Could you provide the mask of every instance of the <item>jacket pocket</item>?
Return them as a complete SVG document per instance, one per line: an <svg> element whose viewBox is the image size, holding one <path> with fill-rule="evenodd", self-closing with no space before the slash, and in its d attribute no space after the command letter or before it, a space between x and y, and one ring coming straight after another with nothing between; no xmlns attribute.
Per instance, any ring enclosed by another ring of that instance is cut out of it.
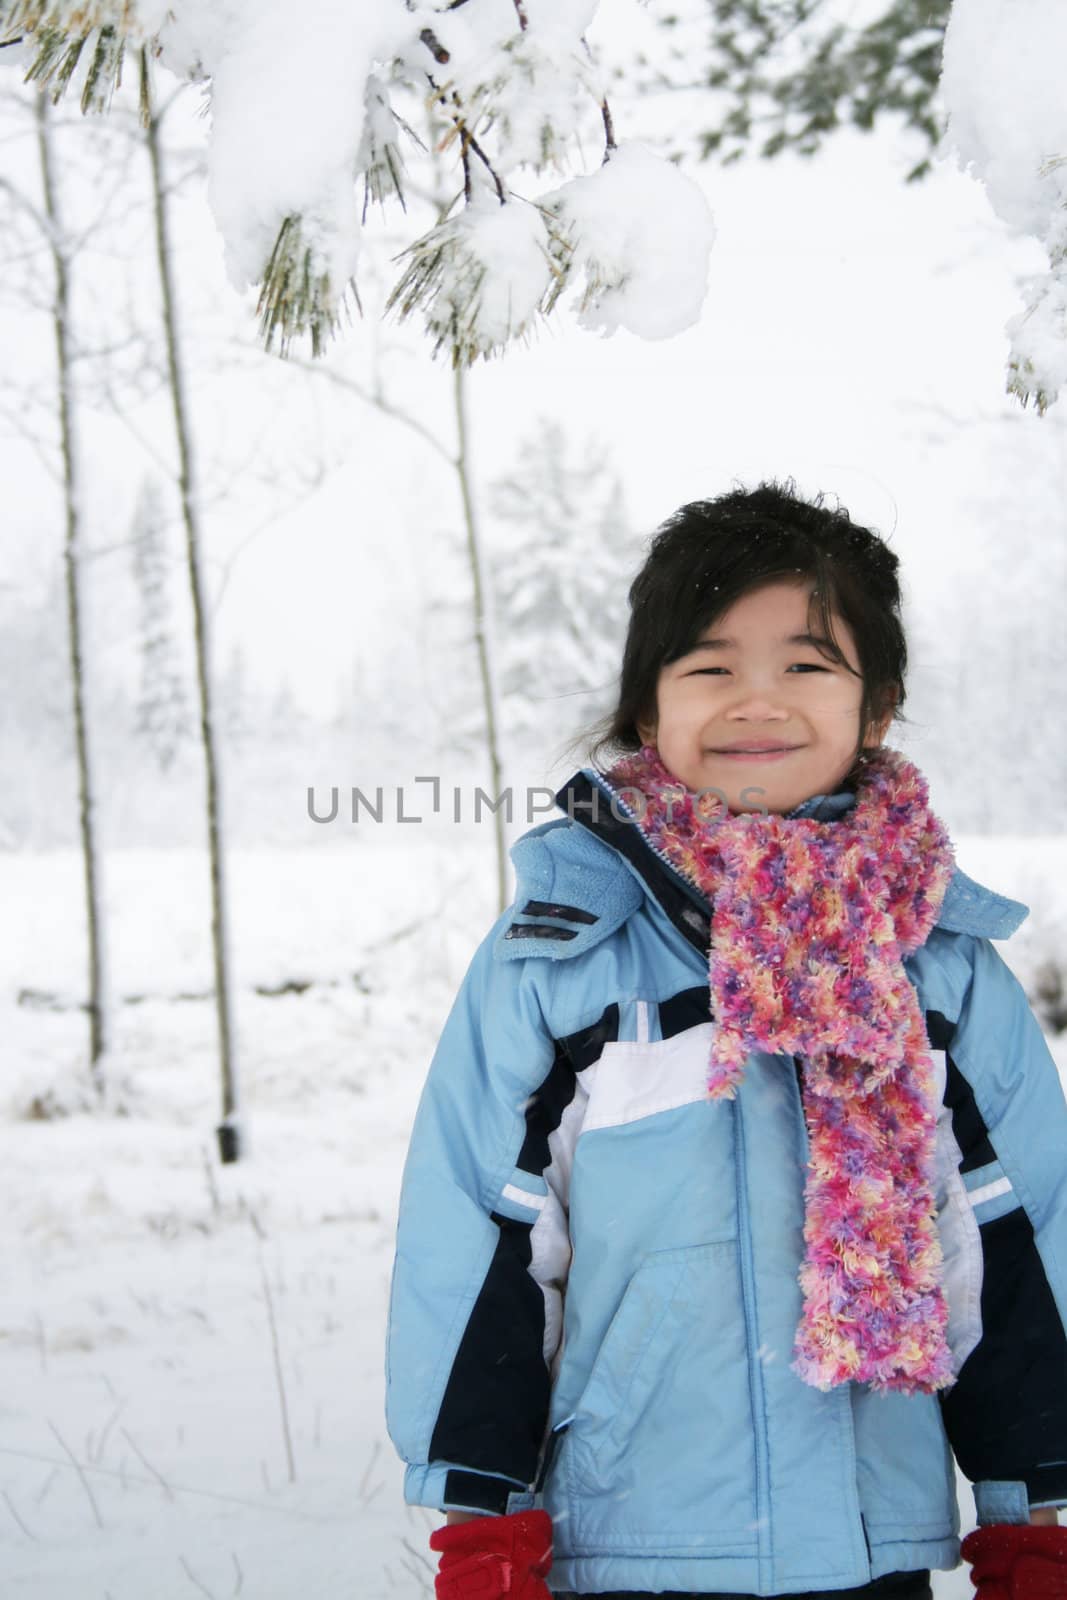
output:
<svg viewBox="0 0 1067 1600"><path fill-rule="evenodd" d="M566 1499L563 1543L573 1550L653 1547L659 1552L727 1548L746 1553L756 1548L756 1466L737 1240L727 1240L648 1253L631 1280L603 1341L556 1460L552 1500Z"/></svg>

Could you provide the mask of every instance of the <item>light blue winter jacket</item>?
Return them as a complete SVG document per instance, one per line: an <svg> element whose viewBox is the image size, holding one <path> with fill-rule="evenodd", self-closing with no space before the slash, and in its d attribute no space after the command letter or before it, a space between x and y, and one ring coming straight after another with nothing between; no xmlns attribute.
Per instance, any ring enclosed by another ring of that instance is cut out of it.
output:
<svg viewBox="0 0 1067 1600"><path fill-rule="evenodd" d="M981 1520L1025 1520L1029 1505L1067 1500L1067 1106L1055 1067L1022 989L989 941L1010 936L1028 912L956 871L934 932L905 965L921 1000L940 1081L937 1194L957 1383L942 1396L874 1395L865 1384L815 1391L789 1369L797 1324L807 1138L796 1065L788 1056L752 1055L736 1100L709 1102L703 1085L713 1022L708 1012L708 906L697 890L655 856L631 820L608 811L606 782L587 768L559 792L565 816L530 831L512 847L518 895L478 949L440 1038L416 1118L403 1180L388 1333L387 1412L411 1504L499 1513L542 1504L554 1521L553 1589L775 1594L859 1586L890 1571L953 1567L960 1560L953 1455L975 1484ZM849 793L808 801L797 813L830 819L854 803Z"/></svg>

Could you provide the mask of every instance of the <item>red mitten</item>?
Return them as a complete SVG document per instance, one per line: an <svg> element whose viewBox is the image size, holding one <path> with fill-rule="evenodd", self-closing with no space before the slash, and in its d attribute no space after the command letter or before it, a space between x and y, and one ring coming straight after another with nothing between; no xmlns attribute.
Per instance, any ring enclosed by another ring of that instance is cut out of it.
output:
<svg viewBox="0 0 1067 1600"><path fill-rule="evenodd" d="M960 1546L964 1559L972 1563L972 1580L975 1585L975 1600L1067 1600L1067 1528L1058 1526L991 1524L979 1528L967 1535Z"/></svg>
<svg viewBox="0 0 1067 1600"><path fill-rule="evenodd" d="M534 1510L496 1517L480 1517L470 1521L443 1526L430 1534L430 1549L441 1554L435 1588L437 1600L547 1600L550 1592L544 1582L552 1563L552 1522L547 1512Z"/></svg>

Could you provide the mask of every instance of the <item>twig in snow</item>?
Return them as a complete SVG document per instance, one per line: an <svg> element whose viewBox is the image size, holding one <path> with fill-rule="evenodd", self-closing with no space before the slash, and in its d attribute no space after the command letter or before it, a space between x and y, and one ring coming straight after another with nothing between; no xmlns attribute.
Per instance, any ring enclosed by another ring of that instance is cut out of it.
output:
<svg viewBox="0 0 1067 1600"><path fill-rule="evenodd" d="M24 1534L35 1542L39 1541L22 1519L6 1491L0 1490L1 1495L17 1525Z"/></svg>
<svg viewBox="0 0 1067 1600"><path fill-rule="evenodd" d="M77 1460L51 1419L46 1419L51 1430L77 1472L92 1508L97 1525L101 1530L104 1526L96 1500L81 1464Z"/></svg>
<svg viewBox="0 0 1067 1600"><path fill-rule="evenodd" d="M121 1432L141 1462L156 1479L166 1493L168 1499L175 1500L174 1492L168 1482L146 1457L125 1426Z"/></svg>
<svg viewBox="0 0 1067 1600"><path fill-rule="evenodd" d="M178 1494L190 1495L222 1503L236 1505L257 1511L268 1511L275 1515L287 1516L297 1520L323 1526L331 1525L330 1519L283 1506L271 1505L237 1496L186 1484L175 1483L171 1485ZM121 1481L125 1490L131 1484L152 1486L154 1480L141 1476L127 1474L125 1455L118 1470L90 1464L86 1470L90 1473ZM37 1498L39 1502L60 1467L68 1467L68 1462L56 1462L51 1458L34 1453L0 1445L0 1455L49 1464L54 1468ZM427 1527L433 1526L432 1519L427 1519Z"/></svg>
<svg viewBox="0 0 1067 1600"><path fill-rule="evenodd" d="M180 1555L179 1561L186 1574L197 1589L210 1600L217 1600L211 1590L206 1587L196 1576L192 1571L184 1557Z"/></svg>
<svg viewBox="0 0 1067 1600"><path fill-rule="evenodd" d="M115 1409L106 1423L101 1433L97 1446L95 1456L90 1456L90 1459L99 1462L102 1457L104 1447L111 1429L127 1403L123 1400Z"/></svg>
<svg viewBox="0 0 1067 1600"><path fill-rule="evenodd" d="M233 1596L238 1596L242 1592L243 1586L243 1573L236 1552L231 1552L233 1562L235 1567L236 1575L236 1579L235 1586L232 1592Z"/></svg>
<svg viewBox="0 0 1067 1600"><path fill-rule="evenodd" d="M260 1265L264 1296L266 1302L272 1345L274 1367L279 1398L283 1431L290 1483L296 1483L296 1472L289 1419L287 1397L281 1361L277 1327L269 1281L265 1265L261 1256Z"/></svg>
<svg viewBox="0 0 1067 1600"><path fill-rule="evenodd" d="M411 1543L405 1536L401 1536L400 1542L404 1549L433 1576L436 1572L436 1568L429 1560L424 1553Z"/></svg>
<svg viewBox="0 0 1067 1600"><path fill-rule="evenodd" d="M221 1213L222 1207L214 1172L207 1147L203 1147L202 1156L213 1216L218 1217Z"/></svg>
<svg viewBox="0 0 1067 1600"><path fill-rule="evenodd" d="M400 1566L421 1585L423 1578L422 1574L411 1560L406 1556L400 1556Z"/></svg>
<svg viewBox="0 0 1067 1600"><path fill-rule="evenodd" d="M360 1499L364 1499L367 1483L381 1449L381 1440L376 1438L368 1463L357 1490Z"/></svg>
<svg viewBox="0 0 1067 1600"><path fill-rule="evenodd" d="M422 1589L428 1589L429 1586L423 1572L419 1569L415 1563L405 1556L401 1556L400 1561L401 1565Z"/></svg>
<svg viewBox="0 0 1067 1600"><path fill-rule="evenodd" d="M58 1469L54 1467L50 1473L46 1477L36 1498L36 1504L39 1506L42 1502L52 1483L57 1475Z"/></svg>

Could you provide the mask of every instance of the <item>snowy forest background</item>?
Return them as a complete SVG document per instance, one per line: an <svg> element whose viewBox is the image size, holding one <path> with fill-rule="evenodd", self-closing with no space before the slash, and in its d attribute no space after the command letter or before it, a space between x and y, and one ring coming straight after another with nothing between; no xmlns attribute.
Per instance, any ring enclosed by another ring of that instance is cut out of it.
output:
<svg viewBox="0 0 1067 1600"><path fill-rule="evenodd" d="M1026 984L1063 1065L1067 959L1061 686L1067 674L1067 413L1022 408L1004 393L1005 323L1044 253L996 216L981 185L938 154L909 108L762 159L742 136L736 108L694 68L719 5L690 0L672 29L650 8L615 0L589 32L609 70L615 124L679 162L709 200L717 229L702 319L672 340L592 339L566 310L497 360L455 375L412 323L381 316L401 242L387 218L362 247L362 310L316 361L298 344L283 363L255 334L255 294L233 289L207 196L204 96L160 75L164 159L190 428L196 444L228 868L235 1055L247 1144L237 1164L217 1160L218 1073L205 815L191 616L155 246L151 164L129 84L104 120L63 101L46 114L71 253L72 385L80 448L85 677L97 802L109 1034L102 1110L88 1090L86 937L68 651L52 270L43 213L37 93L0 62L0 460L7 491L0 571L0 961L4 1062L0 1186L10 1239L0 1270L0 1592L47 1600L211 1596L432 1592L425 1536L439 1518L406 1509L382 1417L381 1347L396 1198L406 1137L434 1039L498 898L494 825L471 820L475 785L493 792L467 548L473 516L484 551L500 773L517 798L508 840L550 813L523 814L526 791L557 787L587 756L569 742L609 705L625 624L625 591L654 525L682 502L773 475L832 495L888 536L904 562L912 663L906 723L891 736L924 768L965 870L1033 908L1005 955ZM386 795L382 822L348 812L351 786ZM436 818L417 776L438 775L446 802ZM939 1600L971 1592L959 1572L935 1580ZM847 35L866 10L832 0ZM414 188L408 203L432 216L436 194Z"/></svg>

